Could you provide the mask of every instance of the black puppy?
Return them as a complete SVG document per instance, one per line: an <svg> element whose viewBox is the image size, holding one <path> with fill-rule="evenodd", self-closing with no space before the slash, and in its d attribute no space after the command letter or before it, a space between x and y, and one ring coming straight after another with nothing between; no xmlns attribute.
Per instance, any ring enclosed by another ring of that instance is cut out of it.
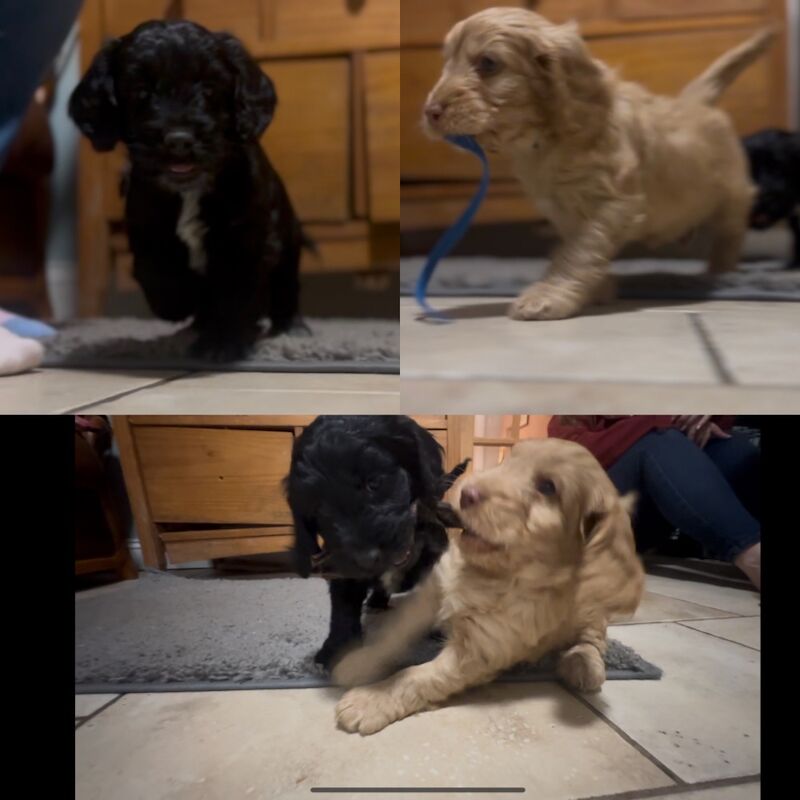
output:
<svg viewBox="0 0 800 800"><path fill-rule="evenodd" d="M295 556L297 572L307 578L314 567L331 577L330 592L332 606L329 635L314 660L329 668L342 648L361 637L361 614L364 601L371 589L368 605L375 608L386 608L391 592L409 590L435 563L448 546L445 526L439 518L439 501L451 484L466 469L467 461L445 475L442 448L430 433L406 416L319 416L295 442L286 488L295 528Z"/></svg>
<svg viewBox="0 0 800 800"><path fill-rule="evenodd" d="M793 235L793 253L787 267L800 268L800 219L797 214L800 203L800 133L774 129L767 129L746 137L743 142L749 158L751 175L758 188L758 193L750 215L750 227L757 229L766 229L782 220L787 219Z"/></svg>
<svg viewBox="0 0 800 800"><path fill-rule="evenodd" d="M192 352L225 360L242 357L259 333L258 319L269 316L272 335L288 330L297 323L299 295L298 267L304 236L284 186L258 142L273 116L277 102L274 86L233 35L213 33L194 23L152 21L141 24L130 33L106 43L71 96L68 113L98 151L110 151L119 140L127 146L131 164L127 185L126 222L136 277L155 315L175 322L192 316L198 335Z"/></svg>

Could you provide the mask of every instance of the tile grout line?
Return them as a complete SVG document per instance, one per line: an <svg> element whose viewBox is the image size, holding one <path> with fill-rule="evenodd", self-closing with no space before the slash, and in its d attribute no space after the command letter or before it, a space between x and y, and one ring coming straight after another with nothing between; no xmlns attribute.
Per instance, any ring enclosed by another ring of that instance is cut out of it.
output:
<svg viewBox="0 0 800 800"><path fill-rule="evenodd" d="M93 719L112 705L125 696L122 692L99 708L94 712L84 717L75 719L80 723L75 726L76 731L86 723Z"/></svg>
<svg viewBox="0 0 800 800"><path fill-rule="evenodd" d="M735 612L731 612L706 603L694 603L694 601L687 600L683 598L670 595L667 595L649 590L651 594L658 594L662 597L667 597L674 600L678 600L682 602L693 603L696 605L702 605L703 607L729 614L742 617L749 616L761 616L761 614L738 614ZM728 587L718 587L721 588L730 588Z"/></svg>
<svg viewBox="0 0 800 800"><path fill-rule="evenodd" d="M726 642L738 645L759 653L761 652L759 648L754 647L710 632L695 628L688 624L692 620L687 620L685 621L675 621L675 623L693 631L701 633Z"/></svg>
<svg viewBox="0 0 800 800"><path fill-rule="evenodd" d="M588 702L581 694L569 687L565 686L566 690L575 698L593 712L635 749L655 766L659 769L677 785L685 790L689 784L663 763L610 719L601 711Z"/></svg>
<svg viewBox="0 0 800 800"><path fill-rule="evenodd" d="M690 618L668 619L648 620L629 622L622 621L609 623L609 627L629 627L641 625L672 623L687 623L703 621L713 621L731 619L757 618L761 615L753 615L749 617L734 615L726 617L710 617Z"/></svg>
<svg viewBox="0 0 800 800"><path fill-rule="evenodd" d="M63 414L73 414L92 407L101 403L117 400L144 390L157 387L187 376L193 374L190 372L184 372L167 378L161 379L149 384L131 389L126 390L73 407L60 412Z"/></svg>
<svg viewBox="0 0 800 800"><path fill-rule="evenodd" d="M761 777L760 772L759 774L737 777L716 779L694 783L667 787L657 787L649 789L633 790L612 794L584 796L578 800L643 800L650 798L666 797L687 792L702 792L706 790L751 784L760 781Z"/></svg>
<svg viewBox="0 0 800 800"><path fill-rule="evenodd" d="M704 351L710 360L720 382L725 385L737 385L737 382L706 327L704 326L701 314L697 312L690 312L687 314L692 328L700 339Z"/></svg>

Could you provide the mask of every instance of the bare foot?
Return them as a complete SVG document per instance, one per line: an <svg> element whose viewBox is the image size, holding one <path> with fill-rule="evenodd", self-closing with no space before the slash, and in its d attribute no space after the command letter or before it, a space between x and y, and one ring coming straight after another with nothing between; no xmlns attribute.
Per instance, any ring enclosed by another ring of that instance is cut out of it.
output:
<svg viewBox="0 0 800 800"><path fill-rule="evenodd" d="M760 593L761 563L761 547L760 542L742 552L734 559L733 563L745 573Z"/></svg>

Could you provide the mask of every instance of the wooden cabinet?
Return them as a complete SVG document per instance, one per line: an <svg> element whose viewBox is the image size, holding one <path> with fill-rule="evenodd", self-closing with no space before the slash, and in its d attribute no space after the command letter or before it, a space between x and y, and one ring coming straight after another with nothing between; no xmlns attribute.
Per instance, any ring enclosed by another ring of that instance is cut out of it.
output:
<svg viewBox="0 0 800 800"><path fill-rule="evenodd" d="M561 0L513 0L503 4L531 8L556 23L576 19L593 55L619 70L622 77L638 82L658 93L674 94L723 52L771 21L783 22L785 10L781 0ZM448 145L426 139L419 126L423 103L441 71L441 46L444 35L457 20L498 3L488 0L442 0L434 5L426 0L402 0L401 138L402 142L401 198L403 230L445 227L453 222L475 190L479 171L477 159ZM787 125L786 46L784 32L766 56L749 67L724 94L720 106L730 113L742 136L762 128ZM537 214L511 176L507 163L493 158L491 190L476 219L483 223L530 220Z"/></svg>
<svg viewBox="0 0 800 800"><path fill-rule="evenodd" d="M293 532L291 517L281 482L288 473L294 440L315 417L308 415L240 416L117 416L112 421L145 564L164 569L169 562L174 564L232 556L285 551L291 548ZM432 433L445 449L447 468L451 468L472 453L472 417L431 415L414 418Z"/></svg>
<svg viewBox="0 0 800 800"><path fill-rule="evenodd" d="M141 21L176 14L215 30L227 30L239 36L275 84L278 97L276 116L261 141L283 180L305 228L318 245L319 255L304 253L301 269L306 272L396 270L399 256L400 178L399 154L400 46L399 0L316 0L311 4L288 0L184 0L177 4L168 0L86 0L81 19L83 70L107 37L125 34ZM79 187L81 314L102 314L109 291L139 291L132 277L132 260L124 233L124 206L119 187L127 156L122 145L110 154L96 154L85 140L81 142Z"/></svg>

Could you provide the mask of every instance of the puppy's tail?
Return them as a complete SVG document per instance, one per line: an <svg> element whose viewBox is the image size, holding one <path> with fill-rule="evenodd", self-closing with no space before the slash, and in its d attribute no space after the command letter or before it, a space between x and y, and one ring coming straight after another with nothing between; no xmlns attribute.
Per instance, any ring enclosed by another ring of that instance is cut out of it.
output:
<svg viewBox="0 0 800 800"><path fill-rule="evenodd" d="M777 26L770 26L763 29L741 44L726 52L710 65L703 73L688 84L680 93L681 98L708 105L714 105L723 92L738 76L742 71L759 57L768 49L778 32Z"/></svg>

